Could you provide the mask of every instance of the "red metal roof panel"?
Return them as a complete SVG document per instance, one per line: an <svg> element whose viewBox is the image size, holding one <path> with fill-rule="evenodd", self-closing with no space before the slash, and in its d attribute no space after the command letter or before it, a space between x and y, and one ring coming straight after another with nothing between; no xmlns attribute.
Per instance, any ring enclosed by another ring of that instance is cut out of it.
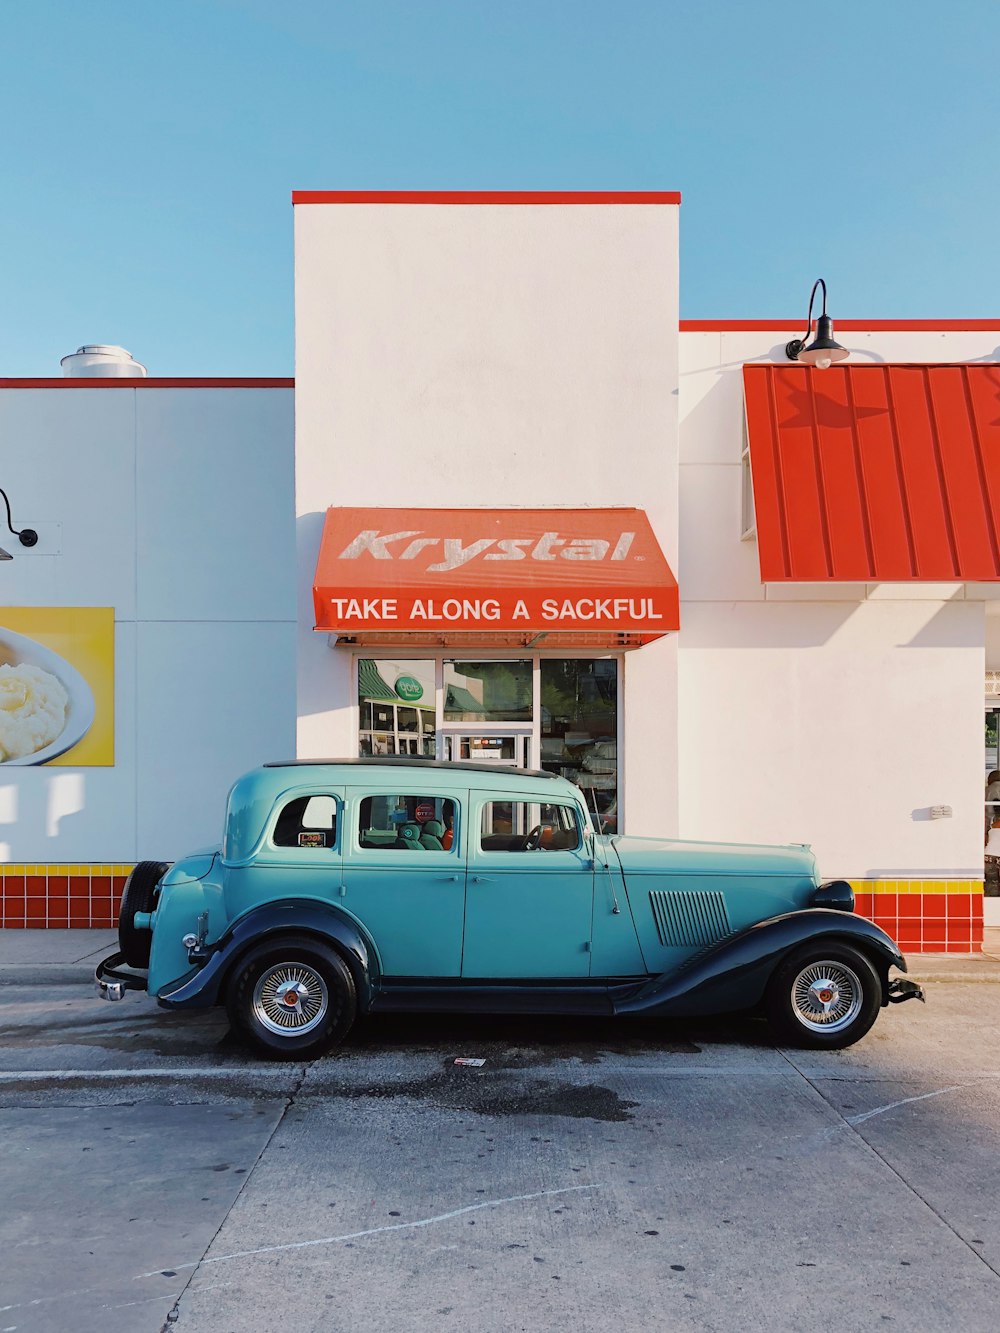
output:
<svg viewBox="0 0 1000 1333"><path fill-rule="evenodd" d="M746 412L762 581L1000 581L1000 364L930 365L837 365L821 372L798 364L744 366Z"/></svg>

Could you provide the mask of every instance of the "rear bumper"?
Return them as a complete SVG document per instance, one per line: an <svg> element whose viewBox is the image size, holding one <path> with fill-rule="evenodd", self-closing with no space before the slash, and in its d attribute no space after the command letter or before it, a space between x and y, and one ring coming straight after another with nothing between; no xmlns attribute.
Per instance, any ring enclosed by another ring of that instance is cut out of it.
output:
<svg viewBox="0 0 1000 1333"><path fill-rule="evenodd" d="M123 953L116 952L103 960L98 966L95 973L95 986L101 998L110 1001L121 1000L127 990L147 990L147 976L118 970L119 965L125 962Z"/></svg>

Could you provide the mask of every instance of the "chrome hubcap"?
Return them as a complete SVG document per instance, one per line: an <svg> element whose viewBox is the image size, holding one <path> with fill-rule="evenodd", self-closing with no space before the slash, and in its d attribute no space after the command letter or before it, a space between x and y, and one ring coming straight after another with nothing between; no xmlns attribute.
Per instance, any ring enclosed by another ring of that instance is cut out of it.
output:
<svg viewBox="0 0 1000 1333"><path fill-rule="evenodd" d="M859 976L850 968L841 962L822 961L808 964L796 977L792 986L792 1008L798 1021L808 1028L834 1032L846 1027L856 1018L862 1007L863 991Z"/></svg>
<svg viewBox="0 0 1000 1333"><path fill-rule="evenodd" d="M328 990L322 977L314 968L302 963L281 963L266 970L257 981L253 995L253 1013L258 1022L269 1031L283 1035L301 1035L310 1031L322 1023L329 1006Z"/></svg>

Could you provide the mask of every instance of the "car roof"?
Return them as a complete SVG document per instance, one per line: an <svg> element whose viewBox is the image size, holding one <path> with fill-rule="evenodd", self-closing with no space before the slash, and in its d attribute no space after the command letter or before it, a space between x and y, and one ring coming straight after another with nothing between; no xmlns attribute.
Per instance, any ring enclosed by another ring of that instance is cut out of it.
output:
<svg viewBox="0 0 1000 1333"><path fill-rule="evenodd" d="M333 767L363 767L395 769L435 770L440 773L445 774L456 771L495 774L502 774L505 780L527 778L560 781L559 775L542 770L527 769L509 765L463 761L445 761L403 756L366 756L351 758L309 759L269 762L262 766L268 769L276 768L289 769L318 766Z"/></svg>
<svg viewBox="0 0 1000 1333"><path fill-rule="evenodd" d="M502 765L427 760L405 757L366 757L358 758L302 760L266 764L241 776L230 789L222 855L228 864L250 857L277 800L288 798L305 788L311 795L324 787L357 788L373 793L438 796L454 793L457 799L471 789L479 793L496 791L504 801L520 796L525 800L544 804L561 799L583 803L583 795L575 785L557 774Z"/></svg>

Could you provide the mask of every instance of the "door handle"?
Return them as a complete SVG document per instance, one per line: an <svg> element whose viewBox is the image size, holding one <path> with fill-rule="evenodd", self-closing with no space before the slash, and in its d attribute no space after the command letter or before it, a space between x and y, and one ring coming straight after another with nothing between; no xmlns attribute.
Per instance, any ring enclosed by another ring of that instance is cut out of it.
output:
<svg viewBox="0 0 1000 1333"><path fill-rule="evenodd" d="M490 877L478 876L472 876L472 882L477 884L484 883L490 883L495 882Z"/></svg>

